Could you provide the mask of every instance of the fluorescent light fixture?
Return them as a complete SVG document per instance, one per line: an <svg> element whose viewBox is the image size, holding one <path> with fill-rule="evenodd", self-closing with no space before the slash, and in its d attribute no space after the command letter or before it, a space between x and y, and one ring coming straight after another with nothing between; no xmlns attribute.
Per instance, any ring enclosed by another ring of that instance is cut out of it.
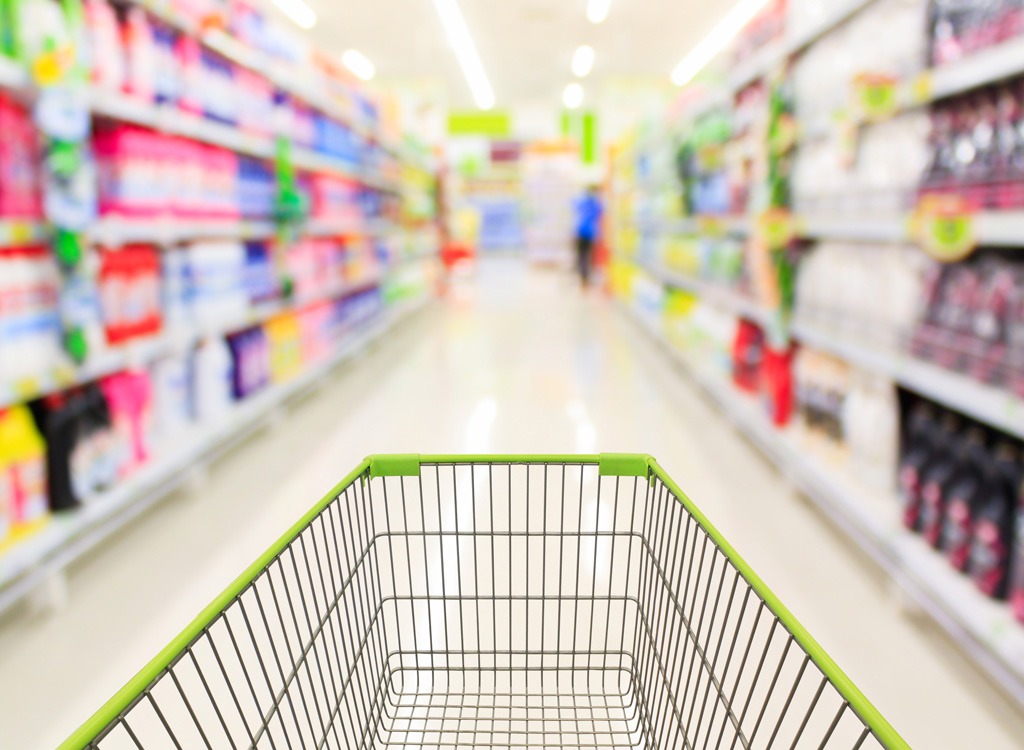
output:
<svg viewBox="0 0 1024 750"><path fill-rule="evenodd" d="M309 5L303 0L273 0L275 6L280 10L299 27L305 29L311 29L317 22L317 15Z"/></svg>
<svg viewBox="0 0 1024 750"><path fill-rule="evenodd" d="M572 82L567 85L564 90L562 100L566 109L573 110L577 109L582 105L584 97L584 89L578 82Z"/></svg>
<svg viewBox="0 0 1024 750"><path fill-rule="evenodd" d="M342 62L347 69L357 77L364 81L369 81L375 76L376 70L372 62L362 53L356 50L352 49L343 53L342 58Z"/></svg>
<svg viewBox="0 0 1024 750"><path fill-rule="evenodd" d="M767 5L768 0L740 0L680 62L673 70L671 77L674 84L682 86L689 82L718 54L727 46L753 17Z"/></svg>
<svg viewBox="0 0 1024 750"><path fill-rule="evenodd" d="M594 24L599 24L606 20L609 15L611 0L588 0L587 11L587 19Z"/></svg>
<svg viewBox="0 0 1024 750"><path fill-rule="evenodd" d="M590 45L581 45L576 50L573 56L571 69L574 75L580 78L584 78L592 71L595 60L595 51Z"/></svg>
<svg viewBox="0 0 1024 750"><path fill-rule="evenodd" d="M437 12L440 18L450 45L455 53L476 103L480 109L489 110L494 106L495 100L494 93L470 32L459 7L457 0L433 0Z"/></svg>

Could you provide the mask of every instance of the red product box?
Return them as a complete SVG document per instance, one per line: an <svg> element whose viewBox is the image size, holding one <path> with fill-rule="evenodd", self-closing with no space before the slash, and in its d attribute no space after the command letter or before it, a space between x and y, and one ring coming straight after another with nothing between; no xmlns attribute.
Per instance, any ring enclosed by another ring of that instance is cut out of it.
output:
<svg viewBox="0 0 1024 750"><path fill-rule="evenodd" d="M160 289L160 265L158 252L155 247L146 245L129 245L118 250L101 250L100 293L105 332L109 344L116 345L138 338L158 334L162 328Z"/></svg>

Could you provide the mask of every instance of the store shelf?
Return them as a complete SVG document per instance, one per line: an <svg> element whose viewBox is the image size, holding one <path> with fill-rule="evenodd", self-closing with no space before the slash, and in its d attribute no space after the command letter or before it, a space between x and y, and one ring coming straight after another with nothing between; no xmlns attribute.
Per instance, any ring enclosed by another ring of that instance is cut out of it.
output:
<svg viewBox="0 0 1024 750"><path fill-rule="evenodd" d="M764 327L771 326L772 312L740 293L715 283L706 281L670 270L659 264L638 262L637 265L656 278L668 285L678 289L691 292L714 306L755 322Z"/></svg>
<svg viewBox="0 0 1024 750"><path fill-rule="evenodd" d="M426 304L428 299L386 310L383 316L349 338L334 355L289 382L273 387L237 405L222 419L211 425L197 428L175 441L176 449L76 511L57 515L42 531L18 544L0 557L0 612L4 611L114 533L155 503L169 495L214 462L227 450L267 424L276 412L291 401L321 385L331 371L357 354Z"/></svg>
<svg viewBox="0 0 1024 750"><path fill-rule="evenodd" d="M49 227L41 222L36 222L12 220L0 220L0 247L8 248L13 247L21 247L41 243L47 241L50 235Z"/></svg>
<svg viewBox="0 0 1024 750"><path fill-rule="evenodd" d="M929 99L933 101L949 97L1014 76L1024 73L1024 37L1019 37L973 54L960 60L932 69L926 74Z"/></svg>
<svg viewBox="0 0 1024 750"><path fill-rule="evenodd" d="M848 334L825 330L797 320L792 327L793 336L805 344L843 359L865 370L883 375L908 389L969 417L1020 438L1024 438L1024 401L1005 391L905 354L886 351L851 340Z"/></svg>
<svg viewBox="0 0 1024 750"><path fill-rule="evenodd" d="M844 23L865 8L872 4L876 0L832 0L828 5L828 11L818 22L800 33L787 35L781 40L760 50L748 61L740 65L738 70L730 78L729 89L734 94L755 81L772 73L787 59L815 42L828 33Z"/></svg>
<svg viewBox="0 0 1024 750"><path fill-rule="evenodd" d="M829 239L868 242L895 243L911 240L910 220L908 215L898 215L871 217L808 215L797 217L797 233L804 238L813 239Z"/></svg>
<svg viewBox="0 0 1024 750"><path fill-rule="evenodd" d="M709 216L689 217L659 221L651 224L657 231L674 235L687 235L702 234L740 236L746 236L750 234L751 228L751 221L745 216Z"/></svg>
<svg viewBox="0 0 1024 750"><path fill-rule="evenodd" d="M8 58L0 54L0 87L11 90L23 90L29 87L30 81L28 73L24 68Z"/></svg>
<svg viewBox="0 0 1024 750"><path fill-rule="evenodd" d="M687 372L732 423L839 528L845 532L880 567L888 573L904 593L942 629L967 655L1020 705L1024 707L1024 626L1014 621L1008 607L981 595L967 578L955 572L939 554L929 548L920 537L903 529L898 520L899 501L893 492L862 487L851 473L814 458L791 434L776 429L765 416L757 402L738 393L723 378L669 344L662 333L627 309L634 321L654 339L661 349Z"/></svg>
<svg viewBox="0 0 1024 750"><path fill-rule="evenodd" d="M151 219L102 218L88 230L89 239L97 244L114 247L130 243L151 243L161 245L169 245L198 239L234 239L245 240L272 237L276 229L274 223L267 221L231 221L213 220L199 221L164 217Z"/></svg>
<svg viewBox="0 0 1024 750"><path fill-rule="evenodd" d="M335 299L382 282L380 278L340 283L314 297L257 304L227 320L201 322L192 325L170 326L158 337L114 347L96 354L84 365L77 367L67 364L54 367L51 371L34 377L26 377L12 383L0 383L0 408L28 401L78 385L84 384L123 370L142 367L162 357L186 350L205 338L223 336L261 323L287 310L300 309L321 300Z"/></svg>

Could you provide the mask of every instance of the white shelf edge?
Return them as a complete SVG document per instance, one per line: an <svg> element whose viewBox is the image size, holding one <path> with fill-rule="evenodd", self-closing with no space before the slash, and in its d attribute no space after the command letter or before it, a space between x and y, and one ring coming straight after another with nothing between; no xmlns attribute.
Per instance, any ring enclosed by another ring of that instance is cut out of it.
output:
<svg viewBox="0 0 1024 750"><path fill-rule="evenodd" d="M86 552L153 504L166 497L189 479L189 469L212 464L226 449L259 429L274 411L304 392L314 390L331 371L431 301L429 296L415 302L383 310L383 320L371 321L365 330L357 333L327 360L316 365L292 380L273 387L235 406L224 419L215 424L196 428L177 442L186 447L141 470L135 475L67 517L52 519L47 527L0 556L0 613L9 609L49 575L65 568Z"/></svg>
<svg viewBox="0 0 1024 750"><path fill-rule="evenodd" d="M1024 439L1024 399L1017 398L1012 393L905 354L884 351L852 341L840 333L827 331L798 320L792 326L793 337L867 370L883 375L917 393L976 420L1015 436Z"/></svg>
<svg viewBox="0 0 1024 750"><path fill-rule="evenodd" d="M253 304L245 313L210 326L194 325L179 327L172 324L154 339L140 341L113 348L98 355L95 360L79 368L69 366L57 369L41 377L22 378L23 385L12 383L0 384L0 408L26 402L67 388L92 382L103 377L129 368L143 365L193 345L206 338L222 336L262 323L279 314L323 301L337 299L350 293L385 283L386 273L377 277L356 282L342 282L333 286L325 292L306 299Z"/></svg>
<svg viewBox="0 0 1024 750"><path fill-rule="evenodd" d="M691 292L715 306L756 322L764 327L771 326L772 315L769 310L739 293L717 284L670 270L658 264L633 261L636 265L668 285L680 289Z"/></svg>
<svg viewBox="0 0 1024 750"><path fill-rule="evenodd" d="M976 592L965 578L951 569L940 555L928 549L920 538L874 513L858 492L851 490L820 462L807 457L790 437L774 428L756 408L730 389L727 384L706 375L665 339L662 333L640 318L627 304L621 304L630 319L649 335L670 358L683 368L735 426L774 463L781 473L795 483L833 523L857 543L872 560L892 577L895 581L974 662L1019 705L1024 707L1024 625L1015 622L1008 608Z"/></svg>
<svg viewBox="0 0 1024 750"><path fill-rule="evenodd" d="M930 79L930 100L934 101L952 96L1020 74L1024 72L1024 35L1001 43L990 48L979 51L961 59L944 65L929 69L926 74Z"/></svg>

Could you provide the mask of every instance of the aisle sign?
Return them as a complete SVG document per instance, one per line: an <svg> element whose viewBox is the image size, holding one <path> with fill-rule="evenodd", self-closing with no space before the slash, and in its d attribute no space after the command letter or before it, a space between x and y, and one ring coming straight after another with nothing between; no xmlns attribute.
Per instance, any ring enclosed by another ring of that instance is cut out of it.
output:
<svg viewBox="0 0 1024 750"><path fill-rule="evenodd" d="M970 255L978 244L973 209L959 196L925 196L920 202L913 219L913 233L924 250L933 257L944 262L953 262L961 260Z"/></svg>
<svg viewBox="0 0 1024 750"><path fill-rule="evenodd" d="M767 210L758 217L756 224L756 236L763 244L770 248L782 248L788 246L796 234L796 229L793 214L786 208L773 208Z"/></svg>
<svg viewBox="0 0 1024 750"><path fill-rule="evenodd" d="M853 86L855 110L858 114L858 119L874 122L890 118L897 112L899 102L898 91L898 80L893 76L882 74L863 73L854 77Z"/></svg>

